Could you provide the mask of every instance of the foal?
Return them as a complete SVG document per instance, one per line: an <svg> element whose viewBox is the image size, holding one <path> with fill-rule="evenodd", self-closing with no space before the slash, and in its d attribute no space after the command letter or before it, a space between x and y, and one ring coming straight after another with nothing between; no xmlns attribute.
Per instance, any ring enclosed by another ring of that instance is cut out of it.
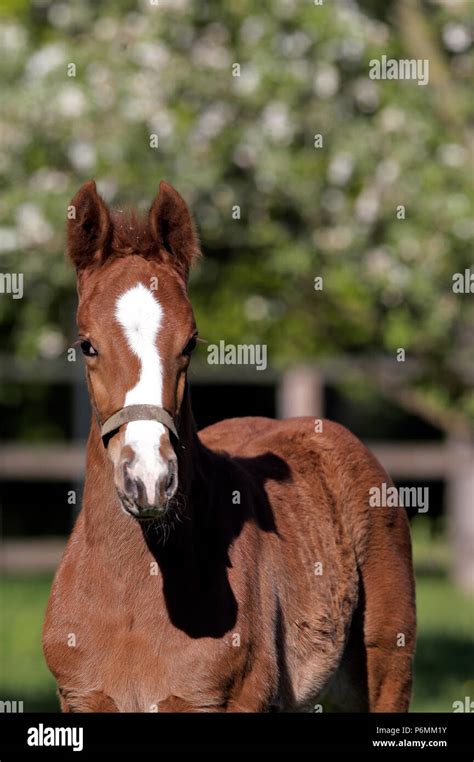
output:
<svg viewBox="0 0 474 762"><path fill-rule="evenodd" d="M198 243L186 204L175 190L163 182L146 221L109 210L90 181L81 188L71 203L77 214L68 224L68 252L77 270L79 339L85 358L93 415L89 439L83 507L54 580L43 632L45 658L57 681L62 711L141 712L157 711L248 712L311 710L315 704L350 711L408 711L415 632L414 586L407 519L403 509L369 507L369 489L391 482L379 464L360 442L340 425L325 421L323 433L315 433L312 417L278 421L261 418L231 419L196 434L186 376L197 333L187 289L188 269L198 253Z"/></svg>

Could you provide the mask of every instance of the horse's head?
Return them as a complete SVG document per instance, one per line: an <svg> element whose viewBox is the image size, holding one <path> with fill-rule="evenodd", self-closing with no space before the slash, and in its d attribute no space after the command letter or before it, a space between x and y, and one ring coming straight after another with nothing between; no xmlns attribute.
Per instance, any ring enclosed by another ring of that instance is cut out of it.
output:
<svg viewBox="0 0 474 762"><path fill-rule="evenodd" d="M68 227L68 252L77 270L79 301L77 319L80 345L87 363L87 376L92 405L101 425L120 409L132 406L152 406L159 413L154 419L138 420L134 417L111 431L104 443L114 468L115 484L124 510L137 519L155 518L164 515L178 485L178 465L170 429L178 419L185 388L186 374L197 333L192 310L187 294L187 276L192 260L198 253L198 242L187 206L178 193L163 181L147 219L119 212L111 212L98 194L94 182L87 182L70 202ZM160 409L164 410L164 423L160 421ZM142 413L153 408L134 408ZM170 424L165 426L167 413Z"/></svg>

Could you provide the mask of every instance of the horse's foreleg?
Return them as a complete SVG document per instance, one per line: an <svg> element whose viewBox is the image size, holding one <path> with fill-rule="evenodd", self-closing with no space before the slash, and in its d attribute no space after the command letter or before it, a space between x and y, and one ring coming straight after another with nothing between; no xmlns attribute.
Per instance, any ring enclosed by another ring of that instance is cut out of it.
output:
<svg viewBox="0 0 474 762"><path fill-rule="evenodd" d="M277 668L271 664L267 665L259 664L257 661L252 670L245 678L237 690L233 694L228 702L226 712L260 713L270 711L271 706L274 701L276 691L277 675Z"/></svg>

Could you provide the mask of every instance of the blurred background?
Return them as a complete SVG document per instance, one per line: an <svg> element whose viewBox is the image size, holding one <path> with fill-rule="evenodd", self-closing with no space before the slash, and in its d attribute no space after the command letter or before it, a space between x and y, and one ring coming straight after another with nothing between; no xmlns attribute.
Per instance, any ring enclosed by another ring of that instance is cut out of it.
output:
<svg viewBox="0 0 474 762"><path fill-rule="evenodd" d="M71 1L3 0L0 15L0 73L3 82L0 117L0 274L24 274L24 297L14 300L4 281L0 295L1 513L2 520L0 666L0 700L24 701L24 711L58 710L54 683L44 664L39 635L52 577L79 507L90 412L81 361L69 362L67 351L74 339L75 282L63 252L67 204L82 182L92 177L109 204L148 207L162 178L171 182L188 201L197 222L205 256L192 275L191 292L201 336L211 342L268 344L268 370L207 365L205 345L196 352L190 374L196 419L200 427L225 417L247 415L330 417L345 425L371 447L399 486L429 487L429 512L410 511L416 568L419 626L413 711L453 711L453 702L474 698L474 641L473 294L453 291L453 275L472 271L472 118L469 2L462 0L340 0L319 5L317 0L141 0ZM369 79L369 61L380 57L430 60L428 86L411 81Z"/></svg>

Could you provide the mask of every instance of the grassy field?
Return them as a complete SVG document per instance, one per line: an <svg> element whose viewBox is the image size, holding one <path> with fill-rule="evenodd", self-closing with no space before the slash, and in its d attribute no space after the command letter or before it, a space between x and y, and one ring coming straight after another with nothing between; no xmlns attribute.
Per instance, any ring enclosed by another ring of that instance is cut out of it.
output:
<svg viewBox="0 0 474 762"><path fill-rule="evenodd" d="M456 590L448 580L444 571L443 550L419 538L414 548L417 561L418 639L415 667L415 683L412 711L452 711L452 702L468 696L474 697L473 667L474 663L474 600ZM0 584L0 599L2 615L0 630L0 700L24 700L24 711L58 711L54 682L45 665L41 649L41 628L51 581L51 577L4 577Z"/></svg>
<svg viewBox="0 0 474 762"><path fill-rule="evenodd" d="M24 700L24 711L58 711L58 703L55 693L55 683L44 661L41 646L41 632L44 614L51 584L51 577L26 577L4 577L0 584L0 605L1 609L0 640L0 699L5 700Z"/></svg>

